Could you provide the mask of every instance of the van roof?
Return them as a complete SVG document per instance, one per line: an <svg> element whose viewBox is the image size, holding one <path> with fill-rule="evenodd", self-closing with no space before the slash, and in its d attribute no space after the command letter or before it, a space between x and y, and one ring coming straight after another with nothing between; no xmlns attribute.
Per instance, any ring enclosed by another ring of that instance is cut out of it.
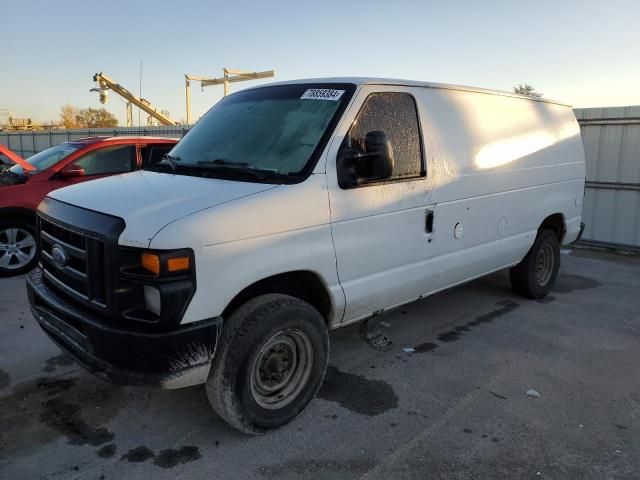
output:
<svg viewBox="0 0 640 480"><path fill-rule="evenodd" d="M325 78L318 78L300 79L277 82L251 87L251 89L267 86L292 84L307 83L350 83L358 85L393 85L443 89L474 92L486 94L505 96L560 105L570 107L568 104L554 100L542 97L533 97L517 94L512 92L480 88L476 87L441 83L410 80L387 78L365 77L329 77Z"/></svg>

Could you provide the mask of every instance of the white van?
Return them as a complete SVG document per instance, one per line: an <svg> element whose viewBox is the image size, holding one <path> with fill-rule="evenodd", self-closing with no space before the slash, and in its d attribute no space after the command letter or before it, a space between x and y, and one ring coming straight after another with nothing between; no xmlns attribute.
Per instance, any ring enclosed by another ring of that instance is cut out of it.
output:
<svg viewBox="0 0 640 480"><path fill-rule="evenodd" d="M329 358L329 330L361 320L500 269L509 268L514 291L531 298L541 298L552 289L558 271L560 246L579 238L585 178L584 154L578 125L571 107L547 100L473 88L397 80L343 78L284 82L242 91L222 99L189 132L154 171L141 171L53 191L38 207L39 265L27 279L33 314L48 335L95 374L122 383L154 383L170 389L204 382L212 406L229 424L246 433L260 433L291 421L308 403L320 387Z"/></svg>

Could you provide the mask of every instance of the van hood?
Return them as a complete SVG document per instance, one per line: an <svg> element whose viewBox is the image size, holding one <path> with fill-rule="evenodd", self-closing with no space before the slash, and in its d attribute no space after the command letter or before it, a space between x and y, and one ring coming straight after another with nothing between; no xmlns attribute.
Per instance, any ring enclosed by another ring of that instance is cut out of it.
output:
<svg viewBox="0 0 640 480"><path fill-rule="evenodd" d="M57 200L91 210L122 218L126 222L126 227L120 238L120 244L132 246L147 247L153 236L166 225L187 215L209 208L278 187L278 185L205 178L147 171L139 171L80 183L53 191L48 196Z"/></svg>

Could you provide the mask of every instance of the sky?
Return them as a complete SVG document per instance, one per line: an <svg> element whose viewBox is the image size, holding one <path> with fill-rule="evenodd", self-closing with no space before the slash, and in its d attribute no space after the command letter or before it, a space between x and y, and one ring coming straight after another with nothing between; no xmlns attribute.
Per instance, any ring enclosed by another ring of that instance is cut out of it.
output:
<svg viewBox="0 0 640 480"><path fill-rule="evenodd" d="M265 1L146 1L138 0L99 2L88 0L28 1L0 0L0 108L15 110L17 117L29 117L39 122L58 120L61 105L100 108L97 93L90 93L93 74L101 71L138 95L142 59L142 96L180 122L185 119L184 74L220 77L224 67L253 71L276 69L275 79L232 84L231 92L270 81L335 76L374 76L459 84L510 91L516 84L529 83L546 96L578 107L640 105L640 0L540 0L534 1L470 0L424 1L388 0L307 2L303 0ZM222 86L201 88L192 84L192 111L196 119L222 97ZM125 102L113 94L105 107L125 124ZM138 123L138 112L134 110L134 125Z"/></svg>

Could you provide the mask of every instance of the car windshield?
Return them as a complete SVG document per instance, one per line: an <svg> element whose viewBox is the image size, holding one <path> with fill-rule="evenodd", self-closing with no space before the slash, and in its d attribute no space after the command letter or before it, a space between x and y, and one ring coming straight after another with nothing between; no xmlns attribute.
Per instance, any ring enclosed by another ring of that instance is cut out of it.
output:
<svg viewBox="0 0 640 480"><path fill-rule="evenodd" d="M355 87L350 84L292 84L252 89L226 97L209 110L170 153L171 172L191 174L195 171L206 171L206 175L236 175L251 181L262 181L268 178L283 178L287 176L301 176L312 168Z"/></svg>
<svg viewBox="0 0 640 480"><path fill-rule="evenodd" d="M35 167L37 171L42 171L54 165L72 153L78 150L79 146L71 143L62 143L34 155L26 159L26 161ZM19 165L15 164L8 170L15 175L23 175L23 168Z"/></svg>

